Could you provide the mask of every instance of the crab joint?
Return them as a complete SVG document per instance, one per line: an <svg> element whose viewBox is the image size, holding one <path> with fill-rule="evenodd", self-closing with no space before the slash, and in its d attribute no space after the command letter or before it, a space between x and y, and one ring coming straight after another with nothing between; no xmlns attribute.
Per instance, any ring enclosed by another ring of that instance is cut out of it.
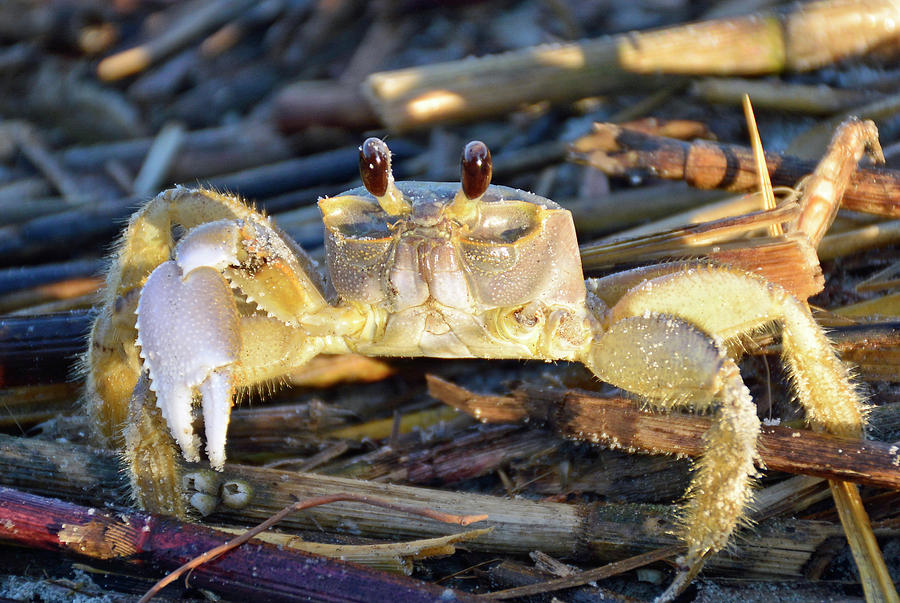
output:
<svg viewBox="0 0 900 603"><path fill-rule="evenodd" d="M359 148L359 165L361 179L365 187L377 200L382 209L391 216L405 215L411 213L411 205L405 198L402 192L396 187L391 167L390 152L386 144L378 138L370 137Z"/></svg>

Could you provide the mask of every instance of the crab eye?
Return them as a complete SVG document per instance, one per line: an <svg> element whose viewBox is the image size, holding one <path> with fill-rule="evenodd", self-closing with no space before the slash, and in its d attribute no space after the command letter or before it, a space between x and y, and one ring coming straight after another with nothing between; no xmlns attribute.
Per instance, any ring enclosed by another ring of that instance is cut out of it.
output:
<svg viewBox="0 0 900 603"><path fill-rule="evenodd" d="M389 187L390 163L390 152L386 144L377 137L369 137L359 148L359 165L361 179L366 189L374 196L381 197L385 195Z"/></svg>
<svg viewBox="0 0 900 603"><path fill-rule="evenodd" d="M462 154L461 163L461 183L463 192L469 200L476 199L484 194L491 182L492 170L492 161L490 152L487 146L482 141L472 141L467 144Z"/></svg>

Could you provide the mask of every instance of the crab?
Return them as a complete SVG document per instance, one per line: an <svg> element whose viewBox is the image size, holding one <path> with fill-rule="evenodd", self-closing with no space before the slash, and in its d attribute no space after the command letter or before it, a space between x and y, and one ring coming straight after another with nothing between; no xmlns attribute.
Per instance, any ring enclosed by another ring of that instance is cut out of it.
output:
<svg viewBox="0 0 900 603"><path fill-rule="evenodd" d="M491 184L492 165L489 149L478 140L467 144L461 158L461 184L394 181L387 145L373 137L360 146L361 187L318 201L325 228L325 272L268 218L233 196L202 189L175 188L158 195L133 216L122 237L108 277L104 302L94 325L88 355L88 408L102 435L121 447L136 503L156 512L186 515L181 460L200 462L202 441L193 428L192 408L199 403L205 427L205 455L211 468L222 471L230 409L239 391L275 380L319 354L357 353L373 356L536 359L580 362L600 379L636 395L657 410L689 409L715 415L682 510L681 538L687 547L677 577L662 598L671 598L693 579L708 556L722 549L744 519L758 460L756 445L760 425L752 398L729 351L741 337L776 322L782 325L784 357L810 424L833 433L859 438L864 426L864 405L846 370L804 303L774 283L736 268L701 261L665 263L594 279L584 280L572 215L555 202L521 190Z"/></svg>

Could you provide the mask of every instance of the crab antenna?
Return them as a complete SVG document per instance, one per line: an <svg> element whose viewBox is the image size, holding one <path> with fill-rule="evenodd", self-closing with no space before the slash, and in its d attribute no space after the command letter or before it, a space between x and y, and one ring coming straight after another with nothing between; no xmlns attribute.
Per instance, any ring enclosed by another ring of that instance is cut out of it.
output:
<svg viewBox="0 0 900 603"><path fill-rule="evenodd" d="M365 187L377 200L382 209L391 216L411 213L411 206L395 184L391 168L390 152L387 146L380 138L370 137L359 148L359 165L361 179Z"/></svg>
<svg viewBox="0 0 900 603"><path fill-rule="evenodd" d="M487 190L491 182L492 172L492 160L490 152L486 144L481 141L470 141L464 149L461 158L461 189L456 195L450 210L460 217L477 210L477 203Z"/></svg>

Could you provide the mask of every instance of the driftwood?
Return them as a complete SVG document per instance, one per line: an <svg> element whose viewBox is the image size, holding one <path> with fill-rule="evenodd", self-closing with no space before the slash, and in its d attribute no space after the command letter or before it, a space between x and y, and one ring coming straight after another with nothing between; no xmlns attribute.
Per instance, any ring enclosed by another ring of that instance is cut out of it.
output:
<svg viewBox="0 0 900 603"><path fill-rule="evenodd" d="M616 560L661 548L675 546L673 508L659 505L602 505L554 503L381 484L374 482L228 464L222 478L248 480L256 493L250 505L241 510L221 510L206 518L207 522L252 526L297 500L342 492L384 498L400 503L453 513L486 513L490 518L478 526L493 527L492 532L466 544L472 550L503 554L526 554L536 549L557 557L590 559L595 561ZM82 446L0 435L0 484L93 507L126 500L114 453ZM806 563L829 538L843 535L840 526L829 522L798 520L765 521L736 541L733 550L715 555L706 566L712 570L757 577L803 577ZM384 539L415 539L446 535L448 528L434 522L353 503L337 503L287 518L281 525L284 530L328 530ZM879 527L878 534L893 534L897 529Z"/></svg>
<svg viewBox="0 0 900 603"><path fill-rule="evenodd" d="M550 390L533 388L521 389L511 396L478 395L434 376L429 376L429 391L437 398L487 422L516 422L526 418L546 422L566 437L604 443L616 448L696 457L703 453L704 446L702 438L712 420L699 416L674 414L660 415L641 410L632 400L621 398L603 398L583 392ZM900 450L895 446L881 442L856 440L781 426L763 426L759 439L759 453L763 464L770 469L854 482L886 488L900 489Z"/></svg>
<svg viewBox="0 0 900 603"><path fill-rule="evenodd" d="M203 526L133 511L112 512L21 492L10 488L0 487L0 538L28 547L62 551L98 561L113 562L163 572L174 570L201 554L230 540L231 536ZM295 601L307 598L365 602L377 598L416 601L434 601L451 592L445 587L272 545L257 542L236 549L194 569L187 579L192 586L211 590L230 597L246 597L252 600ZM454 600L469 601L474 599L465 593L453 592Z"/></svg>

